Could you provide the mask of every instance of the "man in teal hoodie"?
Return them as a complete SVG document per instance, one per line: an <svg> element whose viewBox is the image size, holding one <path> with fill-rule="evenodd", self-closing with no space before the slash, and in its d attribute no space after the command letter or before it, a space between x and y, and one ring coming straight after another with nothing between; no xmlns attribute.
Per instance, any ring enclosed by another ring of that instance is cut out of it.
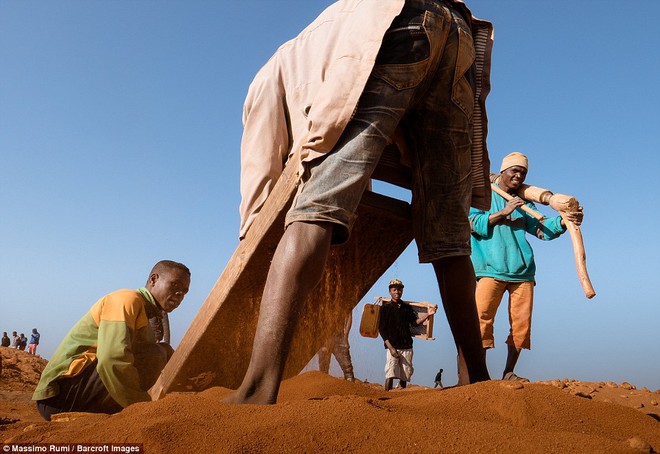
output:
<svg viewBox="0 0 660 454"><path fill-rule="evenodd" d="M471 257L477 278L476 300L479 316L483 348L494 348L493 324L497 310L505 292L509 291L509 309L510 331L507 341L508 353L502 380L529 381L513 372L522 349L531 349L531 324L536 268L532 249L526 238L527 232L543 240L553 240L567 230L561 216L547 217L540 221L518 208L524 205L536 210L535 205L518 197L517 192L525 180L528 170L528 158L521 153L515 152L504 157L500 171L499 188L515 197L509 201L493 192L490 211L483 211L472 208L469 214L472 231L471 243L472 249ZM578 211L566 214L568 219L577 225L581 224L583 217L581 207Z"/></svg>

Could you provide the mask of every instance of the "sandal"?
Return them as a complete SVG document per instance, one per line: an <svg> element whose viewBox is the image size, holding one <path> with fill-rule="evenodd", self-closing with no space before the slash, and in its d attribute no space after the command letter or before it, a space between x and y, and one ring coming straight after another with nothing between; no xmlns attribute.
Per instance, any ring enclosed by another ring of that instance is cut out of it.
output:
<svg viewBox="0 0 660 454"><path fill-rule="evenodd" d="M526 378L518 376L514 373L512 372L508 372L503 376L502 380L510 381L525 382L529 382L530 380Z"/></svg>

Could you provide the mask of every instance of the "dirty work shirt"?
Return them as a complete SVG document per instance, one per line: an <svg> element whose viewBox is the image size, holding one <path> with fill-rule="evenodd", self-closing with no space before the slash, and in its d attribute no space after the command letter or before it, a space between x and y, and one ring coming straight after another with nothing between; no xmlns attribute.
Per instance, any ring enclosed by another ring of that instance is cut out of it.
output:
<svg viewBox="0 0 660 454"><path fill-rule="evenodd" d="M398 350L405 349L412 349L413 345L413 341L410 330L410 325L417 322L417 316L410 305L403 303L399 304L390 301L383 304L380 311L379 320L379 332L384 341L389 340L392 347Z"/></svg>
<svg viewBox="0 0 660 454"><path fill-rule="evenodd" d="M96 369L102 381L112 398L123 407L138 402L152 400L147 392L140 387L140 380L138 372L134 365L134 353L138 344L145 343L155 344L155 338L148 322L149 314L160 310L150 292L145 287L137 290L122 289L106 295L96 302L85 316L78 321L65 337L42 373L41 378L32 398L34 400L43 400L59 394L58 378L76 376L88 367L93 367L96 363Z"/></svg>
<svg viewBox="0 0 660 454"><path fill-rule="evenodd" d="M472 253L471 257L477 278L488 277L508 281L534 281L536 268L532 249L526 238L526 233L532 234L543 240L551 240L557 238L567 230L561 226L561 216L546 218L541 222L532 216L519 209L514 210L507 218L492 226L488 226L488 219L490 215L504 209L507 201L501 196L493 191L490 210L486 211L470 208L469 217L472 229L471 241ZM527 202L526 206L538 211L533 203Z"/></svg>

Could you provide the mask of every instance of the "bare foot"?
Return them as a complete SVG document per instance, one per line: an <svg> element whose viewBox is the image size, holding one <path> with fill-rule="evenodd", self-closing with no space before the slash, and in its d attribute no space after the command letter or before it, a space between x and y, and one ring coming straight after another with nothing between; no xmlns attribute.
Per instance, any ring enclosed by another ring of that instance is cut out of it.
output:
<svg viewBox="0 0 660 454"><path fill-rule="evenodd" d="M264 391L262 386L261 390L253 388L245 391L241 387L232 393L222 401L229 404L244 404L267 405L275 404L277 399L277 392L274 397L269 393Z"/></svg>

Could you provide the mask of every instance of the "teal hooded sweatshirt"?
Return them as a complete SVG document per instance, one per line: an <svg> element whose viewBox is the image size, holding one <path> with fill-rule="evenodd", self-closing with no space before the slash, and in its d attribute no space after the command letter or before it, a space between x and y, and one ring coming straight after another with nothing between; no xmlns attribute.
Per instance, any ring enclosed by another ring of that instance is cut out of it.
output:
<svg viewBox="0 0 660 454"><path fill-rule="evenodd" d="M561 226L561 216L545 218L540 221L519 209L514 210L509 217L499 223L492 226L488 226L488 219L490 215L503 209L507 202L504 198L493 192L490 211L484 211L470 208L469 217L472 229L471 241L472 253L471 257L477 278L488 277L509 281L535 281L535 273L536 269L533 251L526 238L527 233L534 235L543 240L551 240L557 238L567 229ZM526 206L538 211L533 203L527 202Z"/></svg>

